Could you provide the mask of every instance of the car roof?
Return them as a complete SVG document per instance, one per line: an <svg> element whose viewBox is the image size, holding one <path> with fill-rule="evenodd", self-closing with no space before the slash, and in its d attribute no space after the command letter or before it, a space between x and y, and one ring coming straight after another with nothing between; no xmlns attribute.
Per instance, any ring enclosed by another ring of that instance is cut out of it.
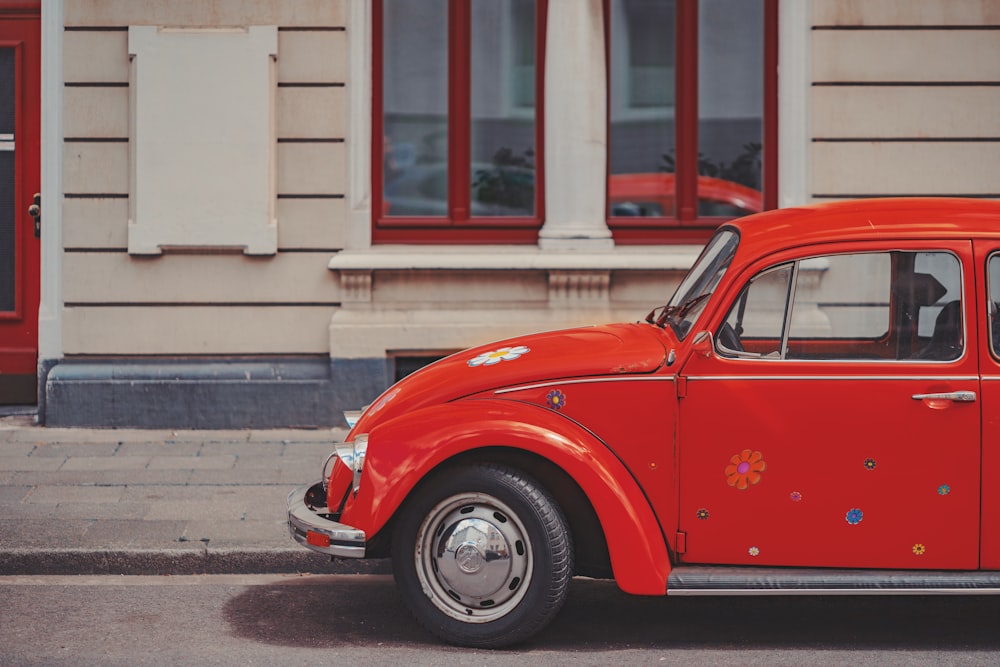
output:
<svg viewBox="0 0 1000 667"><path fill-rule="evenodd" d="M740 255L755 257L775 251L811 244L886 239L910 240L931 239L946 240L980 238L1000 238L1000 201L983 199L902 197L840 201L774 210L730 221L725 227L734 228L741 234Z"/></svg>

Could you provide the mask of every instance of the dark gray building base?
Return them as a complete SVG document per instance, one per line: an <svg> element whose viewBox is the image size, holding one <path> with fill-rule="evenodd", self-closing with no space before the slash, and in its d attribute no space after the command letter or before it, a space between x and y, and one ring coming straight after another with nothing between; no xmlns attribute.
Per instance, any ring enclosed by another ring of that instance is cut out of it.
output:
<svg viewBox="0 0 1000 667"><path fill-rule="evenodd" d="M387 359L332 360L328 357L288 358L107 359L63 360L40 364L39 422L50 427L227 429L268 428L311 428L344 426L342 412L370 403L388 384L389 375Z"/></svg>

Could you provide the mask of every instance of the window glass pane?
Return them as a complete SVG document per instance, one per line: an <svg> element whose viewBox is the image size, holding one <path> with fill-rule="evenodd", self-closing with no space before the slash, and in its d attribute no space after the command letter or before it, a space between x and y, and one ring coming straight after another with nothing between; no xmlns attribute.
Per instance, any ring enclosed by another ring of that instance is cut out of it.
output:
<svg viewBox="0 0 1000 667"><path fill-rule="evenodd" d="M532 216L535 208L535 123L534 100L535 74L535 0L473 0L472 5L471 68L471 216Z"/></svg>
<svg viewBox="0 0 1000 667"><path fill-rule="evenodd" d="M961 266L954 254L940 252L894 252L829 256L800 262L796 283L786 358L799 359L862 359L953 360L961 355L963 335L961 304Z"/></svg>
<svg viewBox="0 0 1000 667"><path fill-rule="evenodd" d="M857 338L873 338L886 335L889 328L890 282L890 255L883 253L875 254L840 255L820 258L803 263L797 284L794 314L790 332L792 337Z"/></svg>
<svg viewBox="0 0 1000 667"><path fill-rule="evenodd" d="M750 281L733 306L717 336L718 345L722 354L780 357L781 343L789 286L793 266L789 264L763 272Z"/></svg>
<svg viewBox="0 0 1000 667"><path fill-rule="evenodd" d="M932 304L919 303L917 330L919 346L913 358L928 360L953 360L961 356L963 345L963 330L961 298L961 271L958 259L949 253L937 252L915 253L913 276L926 276L937 289L931 296L941 295Z"/></svg>
<svg viewBox="0 0 1000 667"><path fill-rule="evenodd" d="M990 258L988 266L989 280L990 335L991 345L994 355L1000 356L1000 255L994 255Z"/></svg>
<svg viewBox="0 0 1000 667"><path fill-rule="evenodd" d="M674 216L674 160L675 32L676 4L674 0L610 0L610 104L609 207L611 216Z"/></svg>
<svg viewBox="0 0 1000 667"><path fill-rule="evenodd" d="M764 11L763 0L700 0L699 5L699 80L698 87L699 125L699 215L729 217L748 214L761 209L763 124Z"/></svg>
<svg viewBox="0 0 1000 667"><path fill-rule="evenodd" d="M383 40L384 186L385 213L392 216L447 216L448 191L447 158L448 52L448 27L447 0L383 0L384 18Z"/></svg>

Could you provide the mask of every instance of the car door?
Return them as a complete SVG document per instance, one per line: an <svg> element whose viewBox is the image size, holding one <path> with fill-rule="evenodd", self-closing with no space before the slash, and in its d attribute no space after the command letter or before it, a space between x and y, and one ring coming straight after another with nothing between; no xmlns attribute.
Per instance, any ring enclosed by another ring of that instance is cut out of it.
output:
<svg viewBox="0 0 1000 667"><path fill-rule="evenodd" d="M1000 466L1000 240L975 242L976 259L987 279L983 282L978 302L985 305L980 310L979 329L982 333L980 345L980 366L982 378L982 469L981 568L1000 570L1000 481L990 474Z"/></svg>
<svg viewBox="0 0 1000 667"><path fill-rule="evenodd" d="M711 330L684 365L678 429L680 530L684 535L686 563L881 568L976 569L979 562L980 478L980 413L974 280L971 242L942 242L928 246L902 242L887 246L834 245L805 255L787 254L758 263L731 285L719 306L698 326Z"/></svg>

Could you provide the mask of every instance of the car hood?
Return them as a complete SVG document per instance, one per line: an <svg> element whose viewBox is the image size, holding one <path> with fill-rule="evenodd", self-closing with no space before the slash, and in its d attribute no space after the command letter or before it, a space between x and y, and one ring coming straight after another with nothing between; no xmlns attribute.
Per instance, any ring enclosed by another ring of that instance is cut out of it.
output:
<svg viewBox="0 0 1000 667"><path fill-rule="evenodd" d="M362 433L405 412L494 389L549 380L580 377L651 373L663 365L666 357L665 340L662 330L647 324L614 324L527 335L472 348L447 357L421 369L392 386L368 407L352 432Z"/></svg>

